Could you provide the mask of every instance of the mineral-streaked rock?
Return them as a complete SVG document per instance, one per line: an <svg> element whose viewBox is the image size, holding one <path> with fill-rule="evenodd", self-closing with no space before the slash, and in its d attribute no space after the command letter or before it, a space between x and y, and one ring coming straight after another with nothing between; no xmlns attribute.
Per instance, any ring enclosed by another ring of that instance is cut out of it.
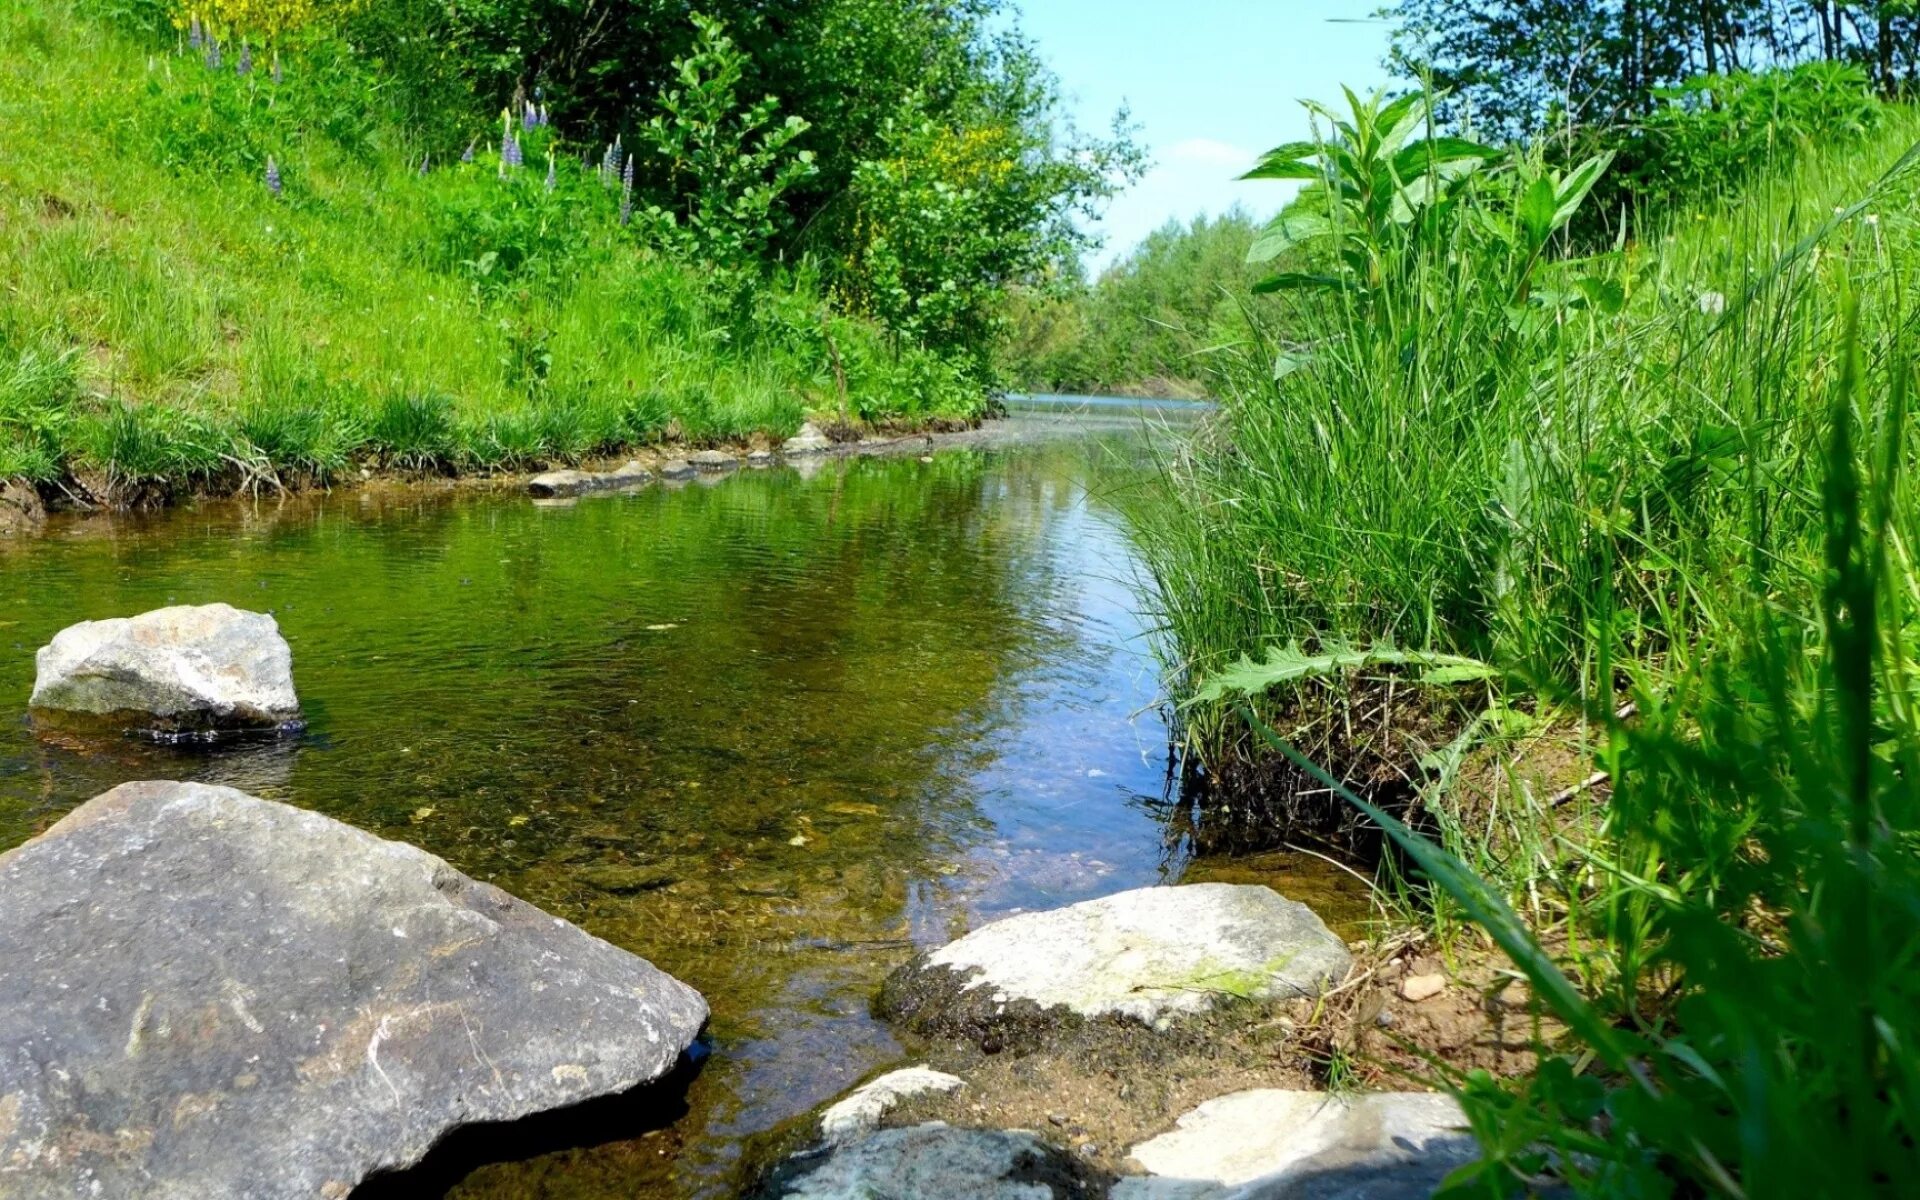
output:
<svg viewBox="0 0 1920 1200"><path fill-rule="evenodd" d="M1113 1193L1115 1200L1278 1200L1312 1196L1318 1200L1425 1200L1448 1172L1473 1158L1477 1152L1457 1103L1448 1095L1425 1093L1382 1093L1343 1098L1321 1093L1263 1089L1233 1094L1206 1102L1180 1118L1174 1130L1132 1148L1131 1157L1152 1175L1120 1181Z"/></svg>
<svg viewBox="0 0 1920 1200"><path fill-rule="evenodd" d="M1021 914L993 922L899 969L882 991L882 1010L926 1031L957 1024L975 1030L996 1012L1063 1009L1080 1017L1122 1016L1150 1023L1207 1012L1224 998L1266 1001L1316 995L1346 974L1352 962L1346 947L1310 909L1263 886L1211 883L1133 890L1055 910Z"/></svg>
<svg viewBox="0 0 1920 1200"><path fill-rule="evenodd" d="M903 1100L927 1093L951 1093L965 1086L961 1078L922 1066L894 1070L867 1083L823 1111L820 1122L822 1136L829 1144L841 1144L875 1130L886 1113Z"/></svg>
<svg viewBox="0 0 1920 1200"><path fill-rule="evenodd" d="M761 1195L769 1200L874 1200L878 1198L966 1198L970 1200L1075 1200L1105 1193L1069 1154L1047 1145L1030 1133L963 1129L932 1123L913 1127L884 1130L821 1154L793 1160L778 1169Z"/></svg>
<svg viewBox="0 0 1920 1200"><path fill-rule="evenodd" d="M61 713L167 731L211 731L282 726L299 718L299 706L292 679L291 652L272 616L213 604L162 608L133 617L84 622L66 628L38 652L36 682L29 704L44 713Z"/></svg>
<svg viewBox="0 0 1920 1200"><path fill-rule="evenodd" d="M282 1198L342 1197L367 1174L417 1162L442 1135L465 1123L506 1120L634 1087L668 1074L703 1026L708 1008L696 992L642 960L403 844L381 840L329 818L220 787L137 782L106 792L0 860L0 1195L16 1200L83 1197Z"/></svg>

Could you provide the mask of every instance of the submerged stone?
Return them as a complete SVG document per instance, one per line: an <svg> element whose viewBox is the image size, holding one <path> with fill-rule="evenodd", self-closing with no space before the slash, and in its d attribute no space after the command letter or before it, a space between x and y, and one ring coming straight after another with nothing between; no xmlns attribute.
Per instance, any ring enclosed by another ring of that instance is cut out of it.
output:
<svg viewBox="0 0 1920 1200"><path fill-rule="evenodd" d="M330 818L220 787L156 782L127 784L86 803L0 864L0 1190L10 1200L110 1196L343 1198L365 1176L414 1163L458 1126L513 1119L656 1081L672 1070L703 1027L708 1009L698 993L638 958L407 845L382 840Z"/></svg>
<svg viewBox="0 0 1920 1200"><path fill-rule="evenodd" d="M273 616L216 605L168 607L132 617L78 623L61 631L36 656L36 679L29 705L41 713L163 732L213 732L284 727L298 720L300 710L292 679L291 652Z"/></svg>
<svg viewBox="0 0 1920 1200"><path fill-rule="evenodd" d="M1201 1015L1230 999L1263 1002L1318 995L1348 972L1352 960L1345 946L1310 909L1263 886L1209 883L1133 890L1055 910L1021 914L996 921L900 968L884 985L880 1010L925 1032L979 1034L1001 1021L1018 1023L1060 1010L1079 1018L1119 1017L1157 1025L1176 1017Z"/></svg>
<svg viewBox="0 0 1920 1200"><path fill-rule="evenodd" d="M964 1087L963 1079L922 1065L893 1071L869 1081L822 1112L820 1123L822 1136L830 1144L841 1144L876 1130L885 1114L906 1099L930 1093L949 1094Z"/></svg>
<svg viewBox="0 0 1920 1200"><path fill-rule="evenodd" d="M1079 1200L1106 1195L1106 1189L1088 1168L1060 1149L1048 1145L1030 1133L963 1129L938 1123L884 1130L843 1146L790 1160L777 1169L760 1195L765 1200L873 1200L877 1197L966 1197L970 1200Z"/></svg>
<svg viewBox="0 0 1920 1200"><path fill-rule="evenodd" d="M1324 1093L1260 1089L1212 1099L1180 1117L1174 1130L1132 1148L1131 1157L1151 1175L1123 1180L1113 1189L1114 1200L1290 1200L1299 1196L1325 1200L1426 1200L1448 1173L1477 1156L1476 1146L1466 1130L1464 1115L1452 1097L1433 1093L1381 1093L1339 1097Z"/></svg>

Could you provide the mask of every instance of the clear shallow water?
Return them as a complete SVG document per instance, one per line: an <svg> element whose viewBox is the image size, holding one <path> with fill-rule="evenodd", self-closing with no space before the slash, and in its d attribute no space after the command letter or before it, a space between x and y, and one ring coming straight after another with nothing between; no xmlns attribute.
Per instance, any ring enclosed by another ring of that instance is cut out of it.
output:
<svg viewBox="0 0 1920 1200"><path fill-rule="evenodd" d="M144 518L60 519L44 539L0 543L0 759L0 849L24 840L79 802L125 779L167 777L232 784L416 844L659 964L702 990L713 1007L713 1052L668 1130L595 1129L592 1146L476 1169L453 1189L459 1196L698 1197L732 1195L746 1139L799 1115L908 1053L866 1010L879 979L918 944L938 943L985 917L1177 878L1187 867L1166 836L1167 737L1131 586L1132 555L1102 492L1124 484L1127 438L820 465L810 476L783 469L547 507L510 495L349 492L282 503L219 504ZM128 744L84 755L36 741L23 718L35 649L71 621L217 600L274 612L290 643L310 731L293 744L195 755ZM1309 859L1287 889L1362 904Z"/></svg>

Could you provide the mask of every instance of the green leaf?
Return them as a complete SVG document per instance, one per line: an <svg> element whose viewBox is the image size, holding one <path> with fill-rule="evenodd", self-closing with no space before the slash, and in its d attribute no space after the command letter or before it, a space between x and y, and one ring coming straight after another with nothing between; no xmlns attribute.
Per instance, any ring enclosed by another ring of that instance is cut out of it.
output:
<svg viewBox="0 0 1920 1200"><path fill-rule="evenodd" d="M1495 669L1478 659L1435 652L1401 650L1387 642L1366 649L1333 643L1323 653L1307 654L1297 643L1269 646L1266 661L1257 663L1248 656L1208 679L1186 703L1185 707L1220 702L1231 697L1256 697L1275 687L1310 679L1318 679L1375 666L1412 666L1425 668L1419 682L1439 685L1495 678Z"/></svg>
<svg viewBox="0 0 1920 1200"><path fill-rule="evenodd" d="M1332 227L1327 218L1315 214L1282 212L1271 221L1249 250L1246 260L1250 265L1269 261L1292 246L1330 234Z"/></svg>
<svg viewBox="0 0 1920 1200"><path fill-rule="evenodd" d="M1558 228L1570 220L1613 161L1614 151L1606 151L1587 160L1574 169L1557 187L1554 227Z"/></svg>
<svg viewBox="0 0 1920 1200"><path fill-rule="evenodd" d="M1293 179L1316 180L1322 177L1323 171L1319 163L1320 146L1311 142L1299 141L1282 145L1266 152L1251 170L1239 177L1244 180L1263 179Z"/></svg>
<svg viewBox="0 0 1920 1200"><path fill-rule="evenodd" d="M1535 249L1544 244L1554 229L1557 204L1557 193L1553 181L1544 176L1534 179L1522 192L1517 204L1517 215L1527 235L1529 249Z"/></svg>
<svg viewBox="0 0 1920 1200"><path fill-rule="evenodd" d="M1252 291L1257 294L1269 294L1282 291L1315 288L1344 288L1348 282L1340 276L1297 272L1280 272L1262 279L1253 286Z"/></svg>

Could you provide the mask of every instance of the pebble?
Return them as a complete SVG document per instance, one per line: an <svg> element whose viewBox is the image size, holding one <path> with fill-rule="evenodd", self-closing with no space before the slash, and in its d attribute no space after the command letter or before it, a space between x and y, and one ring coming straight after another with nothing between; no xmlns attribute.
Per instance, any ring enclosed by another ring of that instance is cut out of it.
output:
<svg viewBox="0 0 1920 1200"><path fill-rule="evenodd" d="M1444 991L1447 985L1445 976L1440 974L1426 974L1407 977L1401 982L1399 992L1402 998L1410 1002L1421 1002L1439 994Z"/></svg>

